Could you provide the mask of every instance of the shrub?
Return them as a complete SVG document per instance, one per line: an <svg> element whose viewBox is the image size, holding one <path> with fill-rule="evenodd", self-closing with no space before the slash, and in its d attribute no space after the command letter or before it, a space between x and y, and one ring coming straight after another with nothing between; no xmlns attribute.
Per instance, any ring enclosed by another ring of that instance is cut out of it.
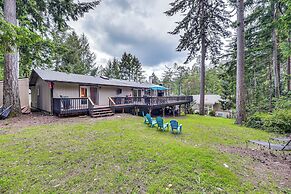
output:
<svg viewBox="0 0 291 194"><path fill-rule="evenodd" d="M272 113L273 114L261 113L257 113L249 117L246 123L246 126L265 130L272 132L283 133L291 133L291 109L287 109L289 110L277 110Z"/></svg>
<svg viewBox="0 0 291 194"><path fill-rule="evenodd" d="M211 110L209 113L210 116L215 116L216 114L214 110Z"/></svg>

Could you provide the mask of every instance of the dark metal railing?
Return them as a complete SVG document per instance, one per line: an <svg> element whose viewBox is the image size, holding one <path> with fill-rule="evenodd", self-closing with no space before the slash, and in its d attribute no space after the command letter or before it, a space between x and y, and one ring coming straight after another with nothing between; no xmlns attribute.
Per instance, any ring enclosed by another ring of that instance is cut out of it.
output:
<svg viewBox="0 0 291 194"><path fill-rule="evenodd" d="M88 114L89 108L93 107L89 98L53 98L53 114L55 114L61 116L73 115L82 114Z"/></svg>
<svg viewBox="0 0 291 194"><path fill-rule="evenodd" d="M125 105L129 104L136 105L158 105L169 104L173 103L182 102L189 103L193 101L193 96L166 96L162 97L110 97L109 100L109 104L110 106L121 105Z"/></svg>

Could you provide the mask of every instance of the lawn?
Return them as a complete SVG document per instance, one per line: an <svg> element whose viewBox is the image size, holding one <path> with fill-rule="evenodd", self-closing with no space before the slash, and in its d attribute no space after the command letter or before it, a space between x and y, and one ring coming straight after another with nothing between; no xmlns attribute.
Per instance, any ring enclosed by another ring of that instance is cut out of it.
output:
<svg viewBox="0 0 291 194"><path fill-rule="evenodd" d="M161 192L178 193L225 192L229 193L246 192L291 192L288 184L281 186L268 168L249 156L236 152L224 151L231 149L247 149L245 141L251 139L258 139L267 140L272 134L257 130L233 125L233 120L189 115L189 116L177 118L183 125L183 134L177 135L158 131L154 128L150 128L143 124L143 117L124 117L105 120L94 120L94 122L60 123L38 126L28 127L15 133L0 134L0 193L12 192L38 193L42 192L51 193L70 193L74 192L85 193L152 193Z"/></svg>

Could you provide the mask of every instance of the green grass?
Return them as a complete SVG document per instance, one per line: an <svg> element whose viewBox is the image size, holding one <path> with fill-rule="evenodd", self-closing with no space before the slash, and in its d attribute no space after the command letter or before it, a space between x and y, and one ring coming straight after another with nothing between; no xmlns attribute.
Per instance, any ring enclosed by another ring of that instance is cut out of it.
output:
<svg viewBox="0 0 291 194"><path fill-rule="evenodd" d="M253 174L253 169L246 166L253 163L251 159L234 154L221 153L218 147L225 146L245 146L245 141L251 139L267 139L270 134L257 130L235 126L232 120L217 118L193 116L177 118L183 125L183 134L178 136L168 133L163 133L144 125L142 117L116 119L112 120L98 120L94 123L62 124L49 125L27 128L15 134L0 135L0 192L49 193L69 193L76 192L83 193L87 192L98 193L136 193L143 192L152 193L161 192L177 193L226 192L230 193L239 192L281 192L274 181L254 185L253 181L246 178L243 174ZM224 167L225 162L230 168Z"/></svg>

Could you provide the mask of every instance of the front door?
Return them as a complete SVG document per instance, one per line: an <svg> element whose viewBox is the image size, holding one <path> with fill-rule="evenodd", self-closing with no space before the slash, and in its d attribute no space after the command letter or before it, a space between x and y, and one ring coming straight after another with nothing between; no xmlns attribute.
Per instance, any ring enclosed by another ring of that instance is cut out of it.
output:
<svg viewBox="0 0 291 194"><path fill-rule="evenodd" d="M90 95L91 99L95 105L98 105L99 101L98 103L98 91L96 87L90 87Z"/></svg>

